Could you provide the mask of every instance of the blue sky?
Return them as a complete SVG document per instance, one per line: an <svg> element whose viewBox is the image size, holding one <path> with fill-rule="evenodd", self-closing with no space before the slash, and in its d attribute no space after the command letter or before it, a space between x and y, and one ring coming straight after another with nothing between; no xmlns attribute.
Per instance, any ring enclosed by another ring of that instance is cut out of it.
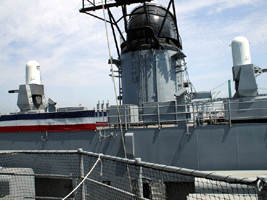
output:
<svg viewBox="0 0 267 200"><path fill-rule="evenodd" d="M8 94L8 90L18 89L19 85L25 83L25 65L30 60L35 60L40 63L42 75L42 82L45 86L46 100L50 97L57 101L59 107L82 105L91 108L95 107L98 100L103 101L109 100L111 104L115 104L115 98L112 81L109 76L110 66L106 63L109 58L104 23L87 15L78 13L82 5L82 0L52 0L42 1L0 0L0 110L1 114L7 114L12 111L19 111L16 105L17 101L17 94ZM232 58L230 45L232 40L237 36L244 36L249 39L252 63L267 69L267 12L267 1L260 0L176 0L176 12L180 34L182 38L184 52L187 56L186 60L190 78L197 91L208 91L232 78ZM267 93L267 74L263 74L257 78L259 93ZM227 83L215 91L220 96L227 96ZM116 57L115 45L111 45L113 57ZM154 2L167 6L165 1L159 0ZM113 35L109 34L110 40Z"/></svg>

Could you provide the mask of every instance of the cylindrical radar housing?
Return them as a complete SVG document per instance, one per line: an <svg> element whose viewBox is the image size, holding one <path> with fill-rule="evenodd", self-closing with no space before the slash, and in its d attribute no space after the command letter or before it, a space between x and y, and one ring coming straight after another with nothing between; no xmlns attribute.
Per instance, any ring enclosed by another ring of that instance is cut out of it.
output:
<svg viewBox="0 0 267 200"><path fill-rule="evenodd" d="M160 5L152 4L146 4L137 7L131 12L127 29L127 41L131 48L131 50L136 50L152 48L156 49L160 46L172 46L173 50L178 49L182 49L181 40L179 35L175 16L171 13L164 7ZM122 50L126 45L121 44Z"/></svg>
<svg viewBox="0 0 267 200"><path fill-rule="evenodd" d="M232 52L233 62L233 66L237 66L242 65L251 64L251 59L249 46L249 42L246 37L241 36L235 37L231 44Z"/></svg>
<svg viewBox="0 0 267 200"><path fill-rule="evenodd" d="M41 79L40 64L36 61L32 60L28 62L27 61L26 68L26 84L41 84Z"/></svg>

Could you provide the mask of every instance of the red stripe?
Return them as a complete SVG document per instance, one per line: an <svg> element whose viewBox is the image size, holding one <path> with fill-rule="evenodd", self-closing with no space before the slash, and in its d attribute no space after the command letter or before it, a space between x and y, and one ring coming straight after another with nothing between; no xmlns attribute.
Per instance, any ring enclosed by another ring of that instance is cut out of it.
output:
<svg viewBox="0 0 267 200"><path fill-rule="evenodd" d="M47 131L51 132L68 131L79 131L92 130L96 130L96 124L73 124L69 125L45 125L27 126L8 126L0 127L0 132L34 132Z"/></svg>

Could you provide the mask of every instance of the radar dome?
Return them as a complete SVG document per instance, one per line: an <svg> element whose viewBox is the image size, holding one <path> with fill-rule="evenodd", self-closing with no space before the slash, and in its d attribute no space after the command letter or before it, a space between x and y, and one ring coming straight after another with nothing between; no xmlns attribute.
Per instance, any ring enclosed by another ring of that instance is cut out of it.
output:
<svg viewBox="0 0 267 200"><path fill-rule="evenodd" d="M249 46L249 42L246 37L241 36L235 37L231 44L232 49L233 65L234 66L242 65L251 64L251 59Z"/></svg>
<svg viewBox="0 0 267 200"><path fill-rule="evenodd" d="M33 60L29 61L28 61L26 65L26 84L41 84L41 78L40 65L37 61Z"/></svg>

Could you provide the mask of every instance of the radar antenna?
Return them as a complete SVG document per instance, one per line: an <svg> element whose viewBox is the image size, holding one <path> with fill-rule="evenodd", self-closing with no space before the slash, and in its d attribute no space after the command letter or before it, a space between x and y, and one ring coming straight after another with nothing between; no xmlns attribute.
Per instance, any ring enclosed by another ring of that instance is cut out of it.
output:
<svg viewBox="0 0 267 200"><path fill-rule="evenodd" d="M98 13L93 11L105 9L107 10L109 20L105 21L110 24L118 56L120 59L120 51L118 41L116 37L115 29L119 34L122 41L123 47L126 46L129 50L131 47L127 38L122 34L125 30L126 34L130 34L131 31L129 25L129 17L133 15L140 15L140 10L136 13L127 13L127 6L134 4L139 3L143 4L144 9L142 11L145 17L144 21L147 21L147 28L150 32L150 28L154 33L156 38L155 40L165 36L164 28L167 22L168 22L168 18L172 17L174 22L172 25L174 29L175 34L168 38L170 40L180 49L182 49L182 44L178 29L175 9L174 0L170 0L167 7L165 14L159 13L155 13L146 6L150 0L146 1L140 0L110 0L112 1L103 0L104 5L102 5L102 2L97 2L94 0L82 0L82 7L79 11L103 21L106 20L101 16L97 15ZM153 30L149 23L151 16L156 16L162 18L161 25L155 34L155 30ZM111 8L116 8L116 16L118 16L118 10L119 6L121 9L121 15L116 19L114 14L112 13ZM121 29L120 22L123 23L124 30ZM172 8L172 14L171 10ZM153 41L153 36L152 39Z"/></svg>

